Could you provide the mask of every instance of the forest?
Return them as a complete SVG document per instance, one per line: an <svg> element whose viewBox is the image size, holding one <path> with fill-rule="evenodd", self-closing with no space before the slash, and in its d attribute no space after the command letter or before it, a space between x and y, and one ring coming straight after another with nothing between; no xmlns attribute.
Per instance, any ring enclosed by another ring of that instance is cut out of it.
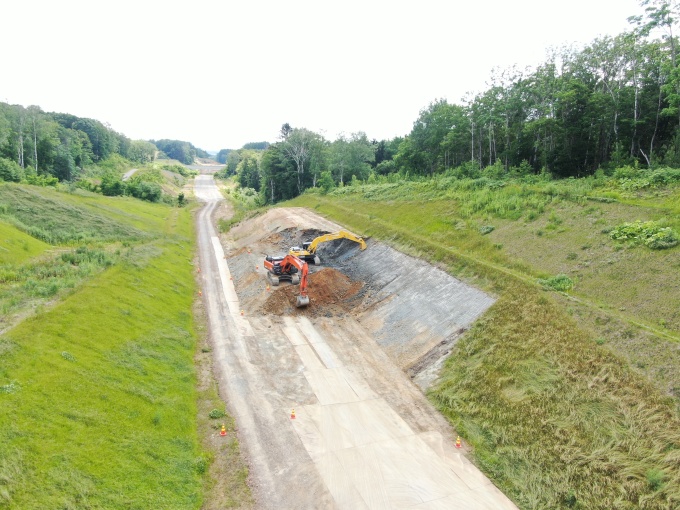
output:
<svg viewBox="0 0 680 510"><path fill-rule="evenodd" d="M567 47L551 50L544 61L532 69L492 69L485 91L469 95L457 104L438 98L423 108L408 135L388 140L370 140L364 132L339 135L334 141L303 127L282 126L279 139L264 150L245 148L226 154L224 175L236 175L240 185L258 191L264 204L292 198L311 186L327 189L357 181L384 180L395 174L402 178L420 178L443 174L461 177L490 177L499 179L540 173L551 178L583 177L628 166L641 169L680 166L680 69L678 65L678 40L673 35L680 13L677 3L659 0L643 0L645 15L630 18L630 30L615 37L601 37L583 48Z"/></svg>
<svg viewBox="0 0 680 510"><path fill-rule="evenodd" d="M21 182L44 185L59 182L76 182L85 176L86 170L117 156L126 159L132 164L143 164L152 162L158 158L169 158L177 160L184 164L193 164L195 157L210 157L207 152L193 146L190 142L175 140L132 140L98 120L78 117L70 114L45 112L38 106L23 107L0 102L0 181Z"/></svg>
<svg viewBox="0 0 680 510"><path fill-rule="evenodd" d="M325 191L354 182L376 182L394 179L421 179L443 174L461 178L488 177L498 179L540 174L548 178L584 177L625 167L645 169L680 166L680 69L678 65L678 40L673 34L680 17L680 6L667 0L642 0L644 15L630 18L630 29L618 36L604 36L581 48L567 47L551 50L544 61L533 68L492 69L486 89L454 103L440 97L422 109L408 134L388 140L369 139L365 132L341 133L333 141L311 130L283 123L276 143L252 142L237 150L222 149L215 158L226 165L221 176L236 176L240 186L259 194L259 202L265 204L293 198L308 189L318 187ZM188 142L173 140L132 140L99 121L62 113L45 113L37 106L25 107L0 103L0 180L45 184L53 180L73 182L79 180L88 166L97 164L116 154L135 164L147 163L162 155L190 165L196 157L210 156Z"/></svg>

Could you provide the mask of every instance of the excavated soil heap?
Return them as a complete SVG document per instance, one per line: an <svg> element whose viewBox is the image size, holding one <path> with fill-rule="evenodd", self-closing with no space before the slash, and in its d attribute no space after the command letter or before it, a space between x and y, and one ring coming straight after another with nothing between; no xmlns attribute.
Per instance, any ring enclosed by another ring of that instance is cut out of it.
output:
<svg viewBox="0 0 680 510"><path fill-rule="evenodd" d="M327 316L342 314L350 310L354 305L352 298L356 298L363 287L363 282L354 282L344 274L332 268L324 268L309 275L308 280L308 295L311 303L305 308L295 308L296 299L300 292L299 285L293 285L283 281L279 287L272 287L272 292L263 305L261 311L267 314L280 315L289 314L293 311L299 311L314 316L322 315Z"/></svg>

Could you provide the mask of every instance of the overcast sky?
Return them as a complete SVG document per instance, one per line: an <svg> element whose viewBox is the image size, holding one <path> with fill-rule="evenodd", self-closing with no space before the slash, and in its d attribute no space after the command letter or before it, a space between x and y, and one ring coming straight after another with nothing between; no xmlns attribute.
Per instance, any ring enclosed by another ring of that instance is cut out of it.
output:
<svg viewBox="0 0 680 510"><path fill-rule="evenodd" d="M615 35L628 28L626 17L642 12L637 0L571 0L565 3L546 0L415 0L408 2L377 0L239 0L135 1L3 0L2 5L0 101L97 119L133 139L180 139L210 151L240 148L245 142L275 141L282 123L309 128L333 140L339 133L366 132L369 138L387 139L408 134L421 109L439 97L459 104L466 93L483 91L494 67L534 66L543 62L547 48L571 44L583 45L602 35Z"/></svg>

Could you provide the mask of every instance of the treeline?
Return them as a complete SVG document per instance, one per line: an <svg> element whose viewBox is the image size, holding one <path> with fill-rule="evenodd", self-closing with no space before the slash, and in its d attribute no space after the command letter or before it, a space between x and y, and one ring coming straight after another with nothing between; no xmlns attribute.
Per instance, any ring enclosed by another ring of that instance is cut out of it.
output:
<svg viewBox="0 0 680 510"><path fill-rule="evenodd" d="M251 188L260 193L264 202L271 203L292 198L302 193L307 188L334 183L341 185L353 179L366 180L375 170L375 165L392 156L398 143L369 141L365 133L359 132L348 135L341 135L333 142L326 140L323 136L304 128L294 128L285 123L280 130L280 142L269 145L263 150L248 148L257 144L246 144L243 149L229 151L226 157L226 167L220 174L224 176L235 175L241 187Z"/></svg>
<svg viewBox="0 0 680 510"><path fill-rule="evenodd" d="M150 140L167 158L176 160L187 165L193 164L196 157L205 158L211 158L210 154L203 150L195 147L189 142L174 140L163 139L161 140Z"/></svg>
<svg viewBox="0 0 680 510"><path fill-rule="evenodd" d="M25 107L0 102L0 180L17 181L36 179L41 176L66 181L75 180L84 167L104 160L113 154L120 154L133 161L142 160L148 156L150 150L148 142L134 142L95 119L81 118L68 114L43 112L38 106ZM155 153L150 152L150 158Z"/></svg>
<svg viewBox="0 0 680 510"><path fill-rule="evenodd" d="M82 177L87 167L100 164L116 154L134 163L145 164L163 156L178 160L185 164L193 163L195 157L209 157L208 153L187 142L175 140L132 140L99 121L64 113L47 113L37 106L24 107L0 102L0 181L25 182L41 184L63 181L76 181Z"/></svg>
<svg viewBox="0 0 680 510"><path fill-rule="evenodd" d="M259 191L264 202L273 202L294 197L309 187L343 185L352 179L363 180L376 176L398 173L404 176L430 176L446 172L460 177L521 175L540 173L554 177L578 177L625 166L650 168L680 166L680 68L678 64L678 39L671 37L680 17L680 5L666 0L642 0L645 15L630 18L633 29L618 36L599 38L581 50L569 48L554 51L535 69L493 70L485 91L453 104L444 99L436 100L422 110L410 133L403 138L369 142L363 132L341 137L332 142L309 130L284 125L278 142L261 151L243 149L227 153L225 174L237 174L240 184Z"/></svg>

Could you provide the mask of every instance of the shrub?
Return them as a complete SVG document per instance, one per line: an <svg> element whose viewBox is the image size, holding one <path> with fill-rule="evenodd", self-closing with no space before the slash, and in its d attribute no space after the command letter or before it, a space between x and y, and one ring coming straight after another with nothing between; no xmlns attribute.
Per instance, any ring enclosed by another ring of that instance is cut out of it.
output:
<svg viewBox="0 0 680 510"><path fill-rule="evenodd" d="M218 409L214 409L210 411L209 416L212 419L218 419L224 417L225 415L224 411L222 411Z"/></svg>
<svg viewBox="0 0 680 510"><path fill-rule="evenodd" d="M563 274L558 275L554 276L547 279L538 279L538 283L543 286L543 287L562 292L570 290L574 287L574 283L567 275Z"/></svg>
<svg viewBox="0 0 680 510"><path fill-rule="evenodd" d="M113 171L107 171L102 177L100 186L103 195L108 196L119 196L124 194L126 188L125 183L121 180L121 176Z"/></svg>
<svg viewBox="0 0 680 510"><path fill-rule="evenodd" d="M12 182L17 182L21 181L24 176L24 169L14 161L4 158L0 158L0 180Z"/></svg>
<svg viewBox="0 0 680 510"><path fill-rule="evenodd" d="M651 249L666 249L671 248L677 245L679 241L678 234L668 227L660 228L661 229L644 240L644 244Z"/></svg>
<svg viewBox="0 0 680 510"><path fill-rule="evenodd" d="M657 222L651 221L643 222L638 220L632 223L625 223L612 229L609 234L612 239L618 241L629 241L635 244L643 244L652 249L666 249L671 248L677 245L679 241L678 234L669 227L662 227Z"/></svg>
<svg viewBox="0 0 680 510"><path fill-rule="evenodd" d="M660 488L663 484L665 480L665 474L662 470L653 468L648 470L645 474L648 483L651 489L656 490Z"/></svg>
<svg viewBox="0 0 680 510"><path fill-rule="evenodd" d="M128 183L126 190L126 194L133 197L151 202L159 202L161 198L162 192L160 185L154 182L138 181Z"/></svg>
<svg viewBox="0 0 680 510"><path fill-rule="evenodd" d="M27 174L24 180L29 184L43 187L50 186L56 187L59 182L58 178L48 175L43 175Z"/></svg>
<svg viewBox="0 0 680 510"><path fill-rule="evenodd" d="M322 172L319 180L319 184L322 190L322 194L326 194L332 190L335 186L335 184L330 171Z"/></svg>
<svg viewBox="0 0 680 510"><path fill-rule="evenodd" d="M76 358L70 353L66 351L62 351L61 355L64 359L68 361L75 362L76 360Z"/></svg>
<svg viewBox="0 0 680 510"><path fill-rule="evenodd" d="M491 232L495 229L495 227L490 225L486 225L479 228L479 232L483 235L485 235Z"/></svg>

